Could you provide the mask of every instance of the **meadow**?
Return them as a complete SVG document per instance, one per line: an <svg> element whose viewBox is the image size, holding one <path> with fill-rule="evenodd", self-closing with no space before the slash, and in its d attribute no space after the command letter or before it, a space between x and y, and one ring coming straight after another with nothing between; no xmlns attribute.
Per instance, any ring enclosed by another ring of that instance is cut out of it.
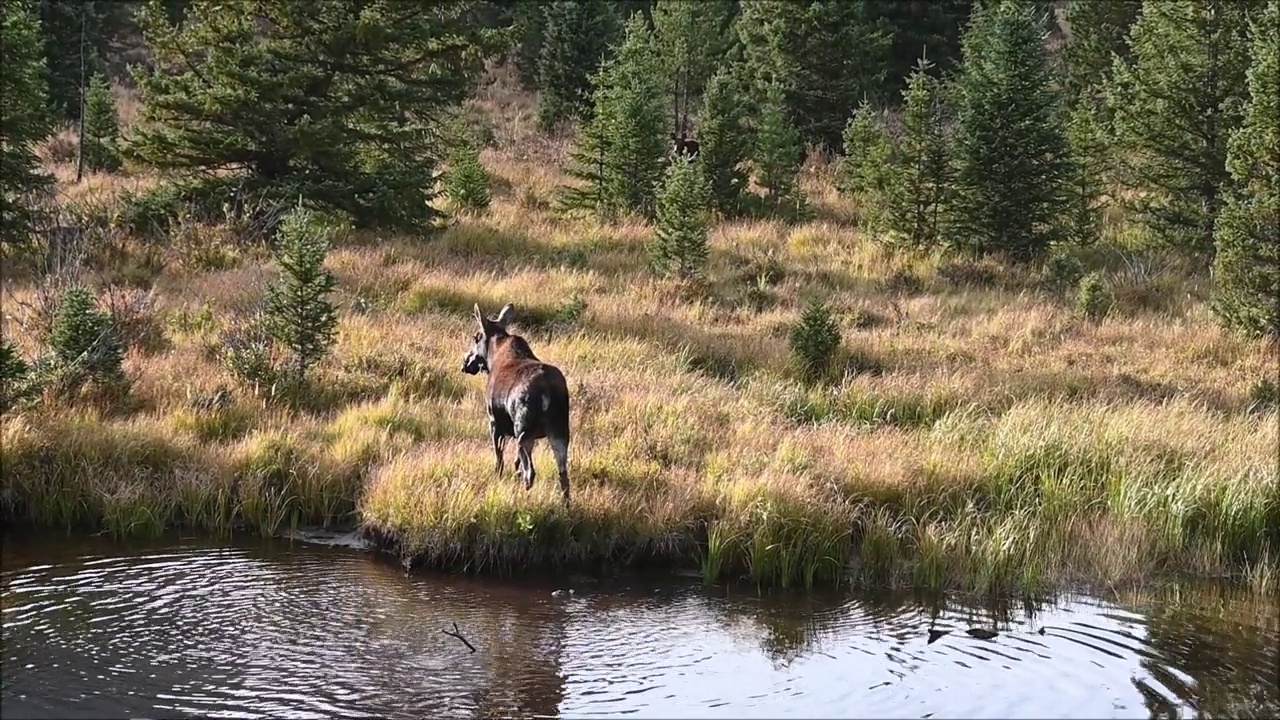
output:
<svg viewBox="0 0 1280 720"><path fill-rule="evenodd" d="M335 352L317 369L313 391L295 406L269 402L235 383L215 358L220 331L252 308L275 271L269 254L228 224L181 223L162 244L124 236L91 250L85 275L127 322L134 339L124 363L133 385L127 398L51 400L4 418L0 496L7 521L127 535L177 528L270 534L297 524L358 525L410 564L480 571L652 564L699 571L710 583L742 577L761 585L795 586L834 582L1036 591L1078 584L1132 587L1182 575L1240 579L1259 589L1280 590L1280 410L1265 395L1280 349L1220 330L1209 311L1210 278L1163 251L1148 249L1115 216L1106 243L1077 253L1086 268L1103 271L1113 305L1100 320L1077 312L1074 287L1060 288L1044 268L893 251L860 234L833 183L834 165L814 158L802 178L815 218L793 224L759 218L715 225L706 282L678 284L650 274L645 247L653 228L634 219L614 225L559 217L551 207L571 141L536 133L532 101L497 82L471 104L495 135L480 157L494 180L494 203L484 214L457 214L436 237L354 232L328 255L341 319ZM482 406L483 380L458 371L473 332L472 304L492 315L507 301L516 307L515 331L566 374L572 391L571 508L560 506L550 451L541 443L534 454L540 480L527 493L512 472L496 479ZM829 383L803 383L792 369L787 332L812 297L828 299L844 339ZM3 291L5 334L27 358L37 355L54 279L7 271ZM125 193L160 182L144 172L89 176L76 184L74 167L49 151L63 204L111 218Z"/></svg>

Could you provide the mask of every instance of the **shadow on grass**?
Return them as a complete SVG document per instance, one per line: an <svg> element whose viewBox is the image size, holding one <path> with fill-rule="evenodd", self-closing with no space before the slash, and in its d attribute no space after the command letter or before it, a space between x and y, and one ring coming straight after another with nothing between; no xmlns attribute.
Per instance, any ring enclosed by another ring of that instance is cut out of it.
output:
<svg viewBox="0 0 1280 720"><path fill-rule="evenodd" d="M579 238L560 244L547 242L522 231L494 227L480 218L459 218L438 237L425 242L404 244L396 249L395 256L418 260L431 266L462 274L482 270L513 271L525 268L548 270L606 270L613 267L604 260L621 253L632 254L638 250L634 245L601 229L587 231Z"/></svg>
<svg viewBox="0 0 1280 720"><path fill-rule="evenodd" d="M581 295L575 295L540 301L522 297L507 299L516 305L516 317L511 326L512 333L525 334L542 339L577 328L587 311L587 303ZM473 316L474 306L478 304L487 315L491 316L497 312L499 305L489 296L438 286L416 287L400 299L399 310L410 315L433 313L469 318ZM461 344L471 338L459 338Z"/></svg>
<svg viewBox="0 0 1280 720"><path fill-rule="evenodd" d="M599 333L600 343L608 343L610 338L627 338L649 343L678 358L686 369L731 383L758 365L756 360L733 353L723 340L678 321L663 321L656 325L652 317L626 317L604 319L592 316L587 301L580 294L541 302L523 298L510 298L517 308L516 317L511 326L512 332L526 337L532 344L536 355L539 343L564 333L579 331ZM470 318L476 303L488 314L496 312L495 302L489 297L452 288L430 286L416 288L401 299L400 309L409 314L436 313Z"/></svg>

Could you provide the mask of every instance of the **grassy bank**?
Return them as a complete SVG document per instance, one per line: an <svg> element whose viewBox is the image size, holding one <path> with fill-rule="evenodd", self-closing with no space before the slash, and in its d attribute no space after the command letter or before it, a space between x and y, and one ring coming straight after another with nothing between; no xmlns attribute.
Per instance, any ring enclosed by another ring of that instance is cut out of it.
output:
<svg viewBox="0 0 1280 720"><path fill-rule="evenodd" d="M359 236L330 253L342 316L336 353L318 371L316 388L298 408L266 404L232 382L213 354L219 330L258 298L273 271L264 251L238 243L229 228L183 225L165 249L147 249L128 238L93 266L96 282L131 289L139 338L125 361L134 386L128 401L50 402L5 419L0 457L0 497L7 520L124 534L155 532L167 526L269 533L293 523L359 523L409 560L482 571L540 563L565 567L647 561L700 569L710 581L743 575L763 584L798 585L838 580L992 590L1083 582L1131 584L1179 573L1238 577L1271 590L1280 586L1280 506L1277 409L1257 403L1259 381L1275 374L1276 350L1218 330L1207 308L1207 280L1158 255L1109 244L1081 258L1106 273L1116 304L1102 321L1086 320L1034 270L887 252L860 236L832 187L830 168L810 167L804 182L819 219L801 225L749 220L715 227L708 282L693 288L656 281L647 273L644 224L605 226L556 218L549 210L564 146L515 135L508 121L482 159L497 180L494 206L483 216L458 220L439 238ZM473 302L492 312L508 301L537 354L565 370L573 392L572 509L560 508L551 456L543 445L536 454L540 482L527 494L513 477L494 479L479 380L456 371L471 336ZM829 294L845 338L834 382L812 387L794 379L786 334L808 298ZM4 278L4 331L28 357L37 353L40 285L29 277ZM63 188L69 203L112 209L122 189L154 183L150 177L97 177Z"/></svg>

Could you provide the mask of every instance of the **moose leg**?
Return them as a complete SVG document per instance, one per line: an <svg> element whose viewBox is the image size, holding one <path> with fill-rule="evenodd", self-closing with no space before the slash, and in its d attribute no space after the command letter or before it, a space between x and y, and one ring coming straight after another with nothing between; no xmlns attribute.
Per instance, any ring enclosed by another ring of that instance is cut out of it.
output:
<svg viewBox="0 0 1280 720"><path fill-rule="evenodd" d="M506 437L501 434L494 419L490 418L489 426L490 430L492 444L495 455L495 475L501 477L504 467L504 452L506 441Z"/></svg>
<svg viewBox="0 0 1280 720"><path fill-rule="evenodd" d="M520 432L518 439L518 451L524 476L525 488L527 490L531 488L534 482L536 475L532 458L532 452L534 445L535 439L531 433L525 432Z"/></svg>
<svg viewBox="0 0 1280 720"><path fill-rule="evenodd" d="M562 494L562 499L565 506L569 504L570 493L568 471L568 447L569 441L567 437L548 436L548 442L554 455L557 467L559 482Z"/></svg>

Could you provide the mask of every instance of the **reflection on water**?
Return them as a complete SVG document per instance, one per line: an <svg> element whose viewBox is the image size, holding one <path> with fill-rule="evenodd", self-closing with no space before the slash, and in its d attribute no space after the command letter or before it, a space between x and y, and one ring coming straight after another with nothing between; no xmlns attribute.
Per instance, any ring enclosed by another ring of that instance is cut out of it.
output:
<svg viewBox="0 0 1280 720"><path fill-rule="evenodd" d="M1053 717L1278 716L1278 621L1255 600L1164 598L1115 605L1081 597L1038 608L926 602L906 596L794 594L757 597L753 589L707 589L641 579L577 584L572 595L552 596L555 585L405 574L397 566L352 548L298 544L214 546L193 540L133 549L101 540L5 537L3 557L3 638L0 713L5 718L160 716L273 717L595 717L626 714L641 717ZM456 624L477 652L440 631ZM976 626L998 633L987 641L965 631Z"/></svg>

